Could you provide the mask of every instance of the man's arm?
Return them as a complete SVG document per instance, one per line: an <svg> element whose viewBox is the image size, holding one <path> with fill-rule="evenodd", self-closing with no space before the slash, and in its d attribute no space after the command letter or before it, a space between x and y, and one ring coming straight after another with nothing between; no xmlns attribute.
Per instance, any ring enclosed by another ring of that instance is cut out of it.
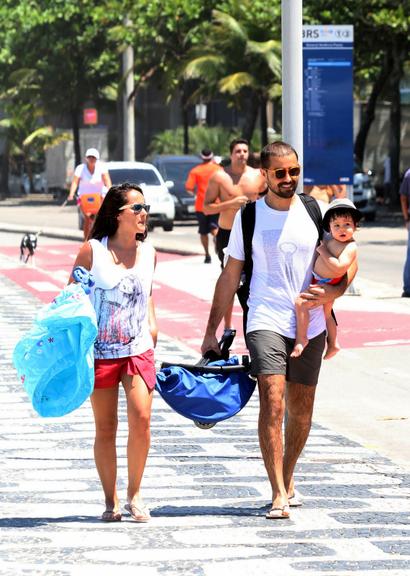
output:
<svg viewBox="0 0 410 576"><path fill-rule="evenodd" d="M311 284L307 290L300 295L303 299L311 302L311 308L318 307L330 302L343 295L347 288L353 280L357 272L358 268L357 259L355 259L350 266L340 283L336 285L324 284L326 285Z"/></svg>
<svg viewBox="0 0 410 576"><path fill-rule="evenodd" d="M192 195L195 195L196 180L195 175L193 172L193 168L189 173L187 179L185 183L185 188L188 193Z"/></svg>
<svg viewBox="0 0 410 576"><path fill-rule="evenodd" d="M242 205L247 203L248 199L246 195L234 196L234 187L228 175L220 169L210 178L205 195L203 211L207 215L217 214L230 209L239 209ZM221 201L220 194L223 188L227 195L232 194L233 196L230 200Z"/></svg>
<svg viewBox="0 0 410 576"><path fill-rule="evenodd" d="M203 342L201 348L203 354L210 350L214 350L218 355L220 352L216 336L216 332L226 310L231 303L239 284L244 262L236 259L230 256L227 263L220 276L216 284L212 305Z"/></svg>
<svg viewBox="0 0 410 576"><path fill-rule="evenodd" d="M405 224L408 228L409 224L409 200L407 195L401 193L400 198L401 208Z"/></svg>

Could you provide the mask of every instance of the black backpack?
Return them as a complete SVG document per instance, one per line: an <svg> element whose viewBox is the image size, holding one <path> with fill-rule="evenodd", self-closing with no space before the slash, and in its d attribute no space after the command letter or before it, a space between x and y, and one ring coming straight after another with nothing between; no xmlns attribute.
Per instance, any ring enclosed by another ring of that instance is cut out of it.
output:
<svg viewBox="0 0 410 576"><path fill-rule="evenodd" d="M245 258L242 276L242 281L237 291L237 295L243 311L243 318L244 336L246 333L246 329L248 309L247 301L249 296L251 278L253 269L252 250L252 242L255 224L255 202L251 202L241 208L241 219ZM322 215L319 205L315 198L302 193L299 196L309 215L313 221L318 231L319 241L323 238Z"/></svg>

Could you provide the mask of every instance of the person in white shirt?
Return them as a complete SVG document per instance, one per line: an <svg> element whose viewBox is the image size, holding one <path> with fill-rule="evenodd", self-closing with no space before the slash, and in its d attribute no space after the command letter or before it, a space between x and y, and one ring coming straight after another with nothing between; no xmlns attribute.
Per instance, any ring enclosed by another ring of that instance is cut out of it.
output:
<svg viewBox="0 0 410 576"><path fill-rule="evenodd" d="M338 285L313 286L311 282L312 270L318 238L318 230L296 192L300 170L297 153L291 146L283 142L273 142L261 151L261 170L268 188L266 196L256 201L255 226L252 241L253 268L249 292L246 340L251 358L251 374L257 377L260 400L259 435L260 446L272 490L272 503L266 517L270 519L290 518L289 507L302 504L295 492L293 474L296 463L309 435L316 387L325 343L325 322L323 304L341 296L356 272L356 266L352 266ZM217 282L207 327L201 350L203 354L210 350L220 353L216 336L216 330L239 285L245 258L240 211L235 217L227 249L228 261ZM290 358L296 335L295 298L299 294L305 299L314 301L308 329L309 342L299 358ZM285 432L285 442L283 447L282 428L286 404L287 417Z"/></svg>
<svg viewBox="0 0 410 576"><path fill-rule="evenodd" d="M73 200L77 190L77 193L79 206L84 218L84 223L83 227L84 239L87 239L93 223L96 214L102 202L103 192L105 186L108 191L112 184L108 171L104 163L100 159L99 151L95 148L88 148L85 155L86 162L81 164L76 167L67 200L69 201Z"/></svg>

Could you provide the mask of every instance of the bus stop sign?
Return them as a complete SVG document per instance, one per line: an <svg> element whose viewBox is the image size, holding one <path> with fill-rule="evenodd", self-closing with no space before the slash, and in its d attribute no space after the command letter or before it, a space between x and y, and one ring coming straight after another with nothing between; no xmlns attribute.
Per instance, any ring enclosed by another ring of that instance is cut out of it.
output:
<svg viewBox="0 0 410 576"><path fill-rule="evenodd" d="M353 26L349 25L304 25L303 30L303 54L304 96L303 102L304 130L304 145L303 156L305 185L352 184L353 174Z"/></svg>

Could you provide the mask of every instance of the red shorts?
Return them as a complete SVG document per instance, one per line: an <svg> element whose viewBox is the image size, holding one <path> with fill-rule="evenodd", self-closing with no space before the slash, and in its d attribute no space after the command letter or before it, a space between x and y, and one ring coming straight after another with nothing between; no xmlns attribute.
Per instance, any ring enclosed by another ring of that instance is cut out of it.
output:
<svg viewBox="0 0 410 576"><path fill-rule="evenodd" d="M156 375L154 359L154 351L151 349L139 355L121 358L109 359L95 359L94 365L95 371L95 380L94 389L109 388L117 386L121 380L122 375L126 374L131 376L139 374L147 386L149 390L153 390L156 383Z"/></svg>

